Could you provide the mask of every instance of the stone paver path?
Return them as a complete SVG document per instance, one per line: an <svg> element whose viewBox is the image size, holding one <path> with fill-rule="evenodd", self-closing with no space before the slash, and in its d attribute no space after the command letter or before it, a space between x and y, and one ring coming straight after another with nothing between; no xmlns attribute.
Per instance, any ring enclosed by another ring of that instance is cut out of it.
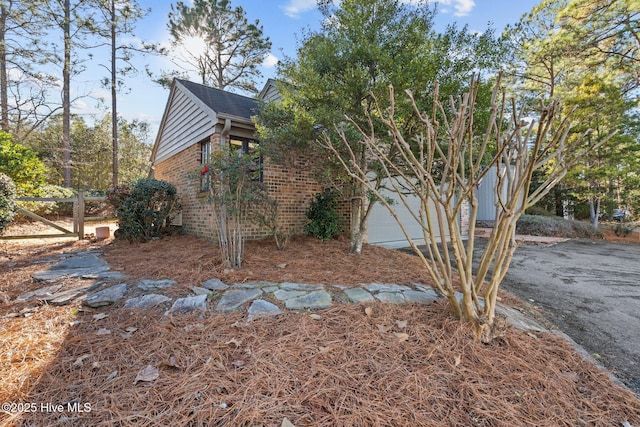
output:
<svg viewBox="0 0 640 427"><path fill-rule="evenodd" d="M216 277L190 288L190 293L174 300L161 292L176 285L173 279L126 281L126 276L122 273L110 271L108 264L100 256L100 251L85 251L64 254L58 263L33 275L34 279L46 285L36 290L17 296L16 301L42 301L64 305L78 300L93 308L105 307L124 300L124 309L143 310L165 305L168 309L164 315L178 315L182 313L203 312L210 307L221 313L242 310L246 311L249 321L262 317L281 314L285 310L318 310L330 307L336 300L355 303L378 301L397 304L408 303L428 304L441 297L436 291L426 284L364 283L358 286L346 286L339 284L324 285L286 282L279 283L264 281L249 283L226 284ZM541 325L512 308L499 308L499 312L504 313L514 326L523 329L544 330ZM65 278L76 278L82 282L74 286L54 284ZM21 313L12 313L6 317L15 317Z"/></svg>

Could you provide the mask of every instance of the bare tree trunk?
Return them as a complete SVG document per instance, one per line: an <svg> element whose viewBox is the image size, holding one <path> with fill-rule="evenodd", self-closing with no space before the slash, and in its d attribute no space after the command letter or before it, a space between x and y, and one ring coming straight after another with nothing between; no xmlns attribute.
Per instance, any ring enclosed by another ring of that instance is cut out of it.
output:
<svg viewBox="0 0 640 427"><path fill-rule="evenodd" d="M5 36L6 34L6 28L7 12L5 3L3 1L0 5L0 103L1 115L0 124L3 131L9 132L8 94L7 63L7 53Z"/></svg>
<svg viewBox="0 0 640 427"><path fill-rule="evenodd" d="M111 0L111 79L112 113L112 184L114 187L118 185L118 128L117 105L117 98L116 53L116 35L117 37L116 28L116 19L115 0Z"/></svg>
<svg viewBox="0 0 640 427"><path fill-rule="evenodd" d="M63 81L63 93L62 97L63 107L63 142L63 185L66 187L71 187L71 153L70 130L70 85L71 63L71 38L70 34L71 12L70 0L65 0L64 7L64 22L63 26L64 48Z"/></svg>
<svg viewBox="0 0 640 427"><path fill-rule="evenodd" d="M599 220L600 210L601 198L593 196L589 196L589 201L590 219L593 229L597 230L599 226Z"/></svg>

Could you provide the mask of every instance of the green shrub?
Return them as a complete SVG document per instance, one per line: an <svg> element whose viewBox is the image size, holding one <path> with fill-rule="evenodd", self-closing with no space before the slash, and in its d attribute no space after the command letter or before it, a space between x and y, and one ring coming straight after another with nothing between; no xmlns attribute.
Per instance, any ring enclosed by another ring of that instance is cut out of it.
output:
<svg viewBox="0 0 640 427"><path fill-rule="evenodd" d="M16 188L16 193L20 196L26 196L41 197L40 187L45 183L46 168L44 164L39 158L36 152L32 149L18 143L13 142L11 135L0 130L0 172L4 173L11 178Z"/></svg>
<svg viewBox="0 0 640 427"><path fill-rule="evenodd" d="M526 214L521 216L516 225L516 233L522 234L540 236L576 238L587 238L600 237L601 233L594 229L590 223L565 219L555 216L550 216L528 215Z"/></svg>
<svg viewBox="0 0 640 427"><path fill-rule="evenodd" d="M338 214L336 210L337 204L335 192L325 191L322 193L317 194L315 200L311 201L310 206L306 214L309 221L305 227L305 231L312 236L323 241L327 240L335 236L341 231Z"/></svg>
<svg viewBox="0 0 640 427"><path fill-rule="evenodd" d="M526 214L528 215L541 216L555 216L555 213L549 211L542 207L536 206L532 206L526 210Z"/></svg>
<svg viewBox="0 0 640 427"><path fill-rule="evenodd" d="M0 236L6 227L10 224L14 217L15 213L15 203L16 191L15 186L10 178L3 173L0 173Z"/></svg>
<svg viewBox="0 0 640 427"><path fill-rule="evenodd" d="M172 219L179 207L176 187L167 182L153 179L139 179L131 187L124 185L112 188L107 193L107 200L114 207L118 220L119 228L118 235L127 239L144 241L159 237L168 231Z"/></svg>

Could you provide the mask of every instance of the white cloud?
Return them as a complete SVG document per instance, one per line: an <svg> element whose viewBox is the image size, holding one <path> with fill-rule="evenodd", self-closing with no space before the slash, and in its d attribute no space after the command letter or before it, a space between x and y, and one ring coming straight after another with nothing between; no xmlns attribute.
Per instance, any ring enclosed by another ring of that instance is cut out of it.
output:
<svg viewBox="0 0 640 427"><path fill-rule="evenodd" d="M276 66L278 64L279 60L276 56L270 53L269 52L263 61L262 65L266 68L272 68Z"/></svg>
<svg viewBox="0 0 640 427"><path fill-rule="evenodd" d="M454 14L457 16L466 16L472 11L475 6L475 0L439 0L435 2L440 6L451 7L455 10ZM415 3L415 0L405 0L405 2L410 3ZM445 12L447 11L445 8Z"/></svg>
<svg viewBox="0 0 640 427"><path fill-rule="evenodd" d="M286 15L292 18L299 18L302 13L306 12L315 8L317 4L315 0L289 0L289 3L281 7Z"/></svg>

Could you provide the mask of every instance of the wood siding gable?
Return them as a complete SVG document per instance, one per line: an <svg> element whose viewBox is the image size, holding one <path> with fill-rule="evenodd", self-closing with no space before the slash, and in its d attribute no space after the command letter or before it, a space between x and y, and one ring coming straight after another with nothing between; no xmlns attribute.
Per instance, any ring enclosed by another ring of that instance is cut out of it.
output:
<svg viewBox="0 0 640 427"><path fill-rule="evenodd" d="M179 83L175 82L171 90L170 98L165 111L154 147L152 161L154 165L175 155L187 148L209 137L214 133L217 120L216 112L212 110Z"/></svg>

